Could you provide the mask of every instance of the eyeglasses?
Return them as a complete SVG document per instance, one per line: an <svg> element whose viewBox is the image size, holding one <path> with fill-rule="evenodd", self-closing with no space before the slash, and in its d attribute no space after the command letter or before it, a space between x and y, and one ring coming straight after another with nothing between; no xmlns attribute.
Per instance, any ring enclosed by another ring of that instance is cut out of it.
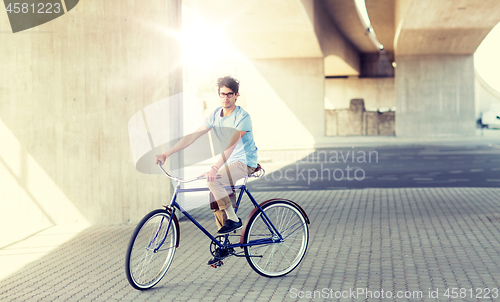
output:
<svg viewBox="0 0 500 302"><path fill-rule="evenodd" d="M227 93L221 93L223 92L219 93L220 98L225 98L227 96L228 98L232 98L235 94L234 92L230 92L226 94Z"/></svg>

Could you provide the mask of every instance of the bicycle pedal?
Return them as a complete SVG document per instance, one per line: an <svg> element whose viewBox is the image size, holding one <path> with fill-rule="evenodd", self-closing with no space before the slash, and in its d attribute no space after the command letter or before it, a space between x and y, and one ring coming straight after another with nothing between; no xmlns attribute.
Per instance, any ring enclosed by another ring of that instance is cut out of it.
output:
<svg viewBox="0 0 500 302"><path fill-rule="evenodd" d="M219 267L223 265L223 262L221 261L219 261L211 265L211 267L215 268Z"/></svg>

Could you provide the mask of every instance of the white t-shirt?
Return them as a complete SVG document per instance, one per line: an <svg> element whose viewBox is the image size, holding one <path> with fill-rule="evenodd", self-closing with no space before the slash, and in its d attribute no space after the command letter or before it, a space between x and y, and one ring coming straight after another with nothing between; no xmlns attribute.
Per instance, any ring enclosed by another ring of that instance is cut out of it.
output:
<svg viewBox="0 0 500 302"><path fill-rule="evenodd" d="M207 117L204 123L207 128L213 130L219 142L220 149L218 153L222 153L226 149L235 130L240 131L246 131L246 134L242 138L227 161L228 164L237 161L239 161L251 167L256 168L257 166L257 148L254 143L251 119L249 114L239 106L236 106L234 111L228 117L221 117L222 107L217 108L214 112Z"/></svg>

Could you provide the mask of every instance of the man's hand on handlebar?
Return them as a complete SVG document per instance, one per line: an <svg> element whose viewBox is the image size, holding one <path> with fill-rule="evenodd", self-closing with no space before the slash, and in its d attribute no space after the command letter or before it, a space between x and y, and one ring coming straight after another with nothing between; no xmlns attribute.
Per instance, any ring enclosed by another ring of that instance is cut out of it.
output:
<svg viewBox="0 0 500 302"><path fill-rule="evenodd" d="M205 176L206 180L208 181L206 182L211 182L215 181L215 180L217 177L217 173L214 169L210 169L210 171L206 172L201 176Z"/></svg>
<svg viewBox="0 0 500 302"><path fill-rule="evenodd" d="M155 163L158 164L159 161L162 166L165 163L166 159L166 158L165 154L158 154L160 155L156 155L156 159Z"/></svg>

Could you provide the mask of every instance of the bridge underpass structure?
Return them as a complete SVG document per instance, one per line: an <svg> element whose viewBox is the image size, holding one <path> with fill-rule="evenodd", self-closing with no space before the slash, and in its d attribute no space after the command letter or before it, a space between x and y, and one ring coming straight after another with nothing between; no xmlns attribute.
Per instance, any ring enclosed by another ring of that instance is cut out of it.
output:
<svg viewBox="0 0 500 302"><path fill-rule="evenodd" d="M2 66L0 73L0 137L6 148L0 148L0 204L0 228L8 230L0 239L1 248L54 226L76 223L81 225L135 223L148 212L162 204L171 191L163 178L138 173L131 157L128 127L131 117L156 102L200 86L208 87L206 102L219 101L214 89L214 74L232 74L241 80L241 96L237 102L252 114L256 142L261 150L331 146L339 141L325 135L325 104L328 100L341 109L343 101L333 100L335 89L369 88L361 96L369 107L397 107L396 136L461 136L473 134L474 118L473 53L481 41L500 19L500 1L446 0L366 0L366 6L377 40L368 31L360 18L354 0L296 0L276 1L254 0L185 0L127 1L109 0L105 1L82 1L64 16L19 33L12 33L6 12L0 19L0 55ZM181 8L185 26L193 14L198 14L212 24L221 25L221 35L206 28L193 28L211 39L198 40L191 49L209 54L199 61L184 61L184 74L178 64ZM180 137L202 123L186 121L182 128L179 119L168 119L169 127ZM196 65L218 52L222 55L209 66L213 71L193 80L199 70ZM205 90L198 89L198 96L205 98ZM182 110L187 111L196 107L186 104ZM226 36L234 49L223 43ZM385 46L382 51L375 41ZM215 53L206 51L215 46Z"/></svg>
<svg viewBox="0 0 500 302"><path fill-rule="evenodd" d="M293 132L280 138L264 138L261 144L270 148L331 145L336 139L325 135L325 103L331 102L333 108L347 108L349 99L338 100L339 92L365 99L366 108L396 107L395 135L401 137L461 137L474 136L476 119L474 62L473 54L484 38L500 20L500 2L493 0L482 1L380 0L365 0L366 8L371 24L367 25L362 19L354 0L246 1L237 2L184 0L183 4L210 22L223 26L225 35L251 63L259 76L244 75L243 68L234 67L235 74L240 77L247 97L244 102L255 120L266 120L266 125L254 125L256 133L268 133L270 127L278 133Z"/></svg>

